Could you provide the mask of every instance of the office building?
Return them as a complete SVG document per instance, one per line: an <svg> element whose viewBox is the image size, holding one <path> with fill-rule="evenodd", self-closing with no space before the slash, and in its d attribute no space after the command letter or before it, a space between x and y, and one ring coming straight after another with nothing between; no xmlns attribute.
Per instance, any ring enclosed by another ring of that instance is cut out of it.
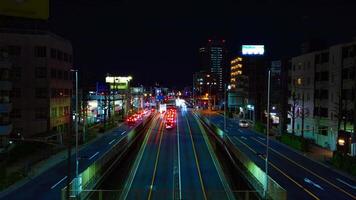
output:
<svg viewBox="0 0 356 200"><path fill-rule="evenodd" d="M9 61L12 65L11 74L12 87L11 98L12 106L11 119L13 126L12 132L16 135L20 135L25 138L35 136L54 135L67 132L70 121L70 108L72 89L72 74L69 70L73 68L72 63L72 47L69 41L55 34L45 31L39 31L12 29L4 29L0 31L0 48L7 49L9 56Z"/></svg>
<svg viewBox="0 0 356 200"><path fill-rule="evenodd" d="M206 46L199 49L200 55L201 68L206 71L209 71L216 77L217 81L217 89L220 94L224 91L224 84L229 82L228 77L228 72L227 53L225 45L225 40L208 40L208 42Z"/></svg>

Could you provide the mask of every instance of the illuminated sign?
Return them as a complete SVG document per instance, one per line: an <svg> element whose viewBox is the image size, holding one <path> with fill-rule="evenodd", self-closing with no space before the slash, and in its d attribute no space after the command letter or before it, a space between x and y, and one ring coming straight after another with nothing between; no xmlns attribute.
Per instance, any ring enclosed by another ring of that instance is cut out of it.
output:
<svg viewBox="0 0 356 200"><path fill-rule="evenodd" d="M242 45L242 54L245 55L264 55L264 45Z"/></svg>
<svg viewBox="0 0 356 200"><path fill-rule="evenodd" d="M113 89L124 90L128 89L129 83L131 79L132 81L132 77L131 76L125 77L119 77L107 76L106 79L106 83L108 83L110 84L110 88Z"/></svg>
<svg viewBox="0 0 356 200"><path fill-rule="evenodd" d="M1 0L0 3L0 15L19 17L30 18L47 20L49 16L49 0Z"/></svg>

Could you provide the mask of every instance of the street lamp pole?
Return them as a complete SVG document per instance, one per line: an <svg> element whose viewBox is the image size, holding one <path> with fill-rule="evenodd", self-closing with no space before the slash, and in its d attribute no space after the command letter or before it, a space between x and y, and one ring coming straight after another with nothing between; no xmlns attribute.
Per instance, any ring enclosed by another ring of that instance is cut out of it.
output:
<svg viewBox="0 0 356 200"><path fill-rule="evenodd" d="M75 170L76 174L75 180L75 194L77 194L77 187L79 171L79 167L78 150L78 121L79 123L78 116L79 118L78 109L78 70L72 70L70 71L75 72L75 89L76 93L75 102L75 130L76 136L75 153L76 166Z"/></svg>
<svg viewBox="0 0 356 200"><path fill-rule="evenodd" d="M227 90L231 89L230 88L230 85L225 84L224 89L225 90L224 93L224 131L226 131L227 121L227 116L226 118L227 112L227 97L226 99L227 94L226 96Z"/></svg>
<svg viewBox="0 0 356 200"><path fill-rule="evenodd" d="M268 91L267 108L267 125L266 142L266 150L265 167L265 182L264 195L265 199L268 199L268 169L269 147L269 141L270 123L270 78L271 72L272 71L268 70Z"/></svg>

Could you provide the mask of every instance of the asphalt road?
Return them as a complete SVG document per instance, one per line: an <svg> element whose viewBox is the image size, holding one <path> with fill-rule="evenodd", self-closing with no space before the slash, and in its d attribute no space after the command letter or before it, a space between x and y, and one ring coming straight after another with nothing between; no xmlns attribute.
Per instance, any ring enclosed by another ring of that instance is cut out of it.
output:
<svg viewBox="0 0 356 200"><path fill-rule="evenodd" d="M61 200L61 189L66 186L67 178L67 168L68 170L67 160L66 160L59 163L53 167L38 176L33 178L27 183L6 195L0 199L13 200ZM80 159L79 162L79 174L83 171L98 158L111 149L111 147L123 139L126 134L134 127L131 126L123 125L104 135L97 140L81 149L78 154ZM73 177L75 173L75 153L71 158L72 169L71 170L71 176Z"/></svg>
<svg viewBox="0 0 356 200"><path fill-rule="evenodd" d="M300 154L294 151L288 147L278 142L279 141L270 140L269 161L269 168L270 176L279 183L282 187L286 189L288 194L288 199L335 199L339 200L348 199L356 199L356 182L336 172L331 169ZM265 170L266 137L249 129L243 128L239 128L237 120L228 119L227 124L227 134L237 147L242 151L260 167ZM224 124L222 115L211 115L208 117L210 121L217 125L222 129Z"/></svg>
<svg viewBox="0 0 356 200"><path fill-rule="evenodd" d="M154 121L156 125L149 130L134 164L128 177L121 195L121 199L232 199L234 198L228 185L219 163L209 143L205 132L201 125L190 112L185 112L177 111L177 124L175 128L170 130L165 129L163 120L159 118Z"/></svg>

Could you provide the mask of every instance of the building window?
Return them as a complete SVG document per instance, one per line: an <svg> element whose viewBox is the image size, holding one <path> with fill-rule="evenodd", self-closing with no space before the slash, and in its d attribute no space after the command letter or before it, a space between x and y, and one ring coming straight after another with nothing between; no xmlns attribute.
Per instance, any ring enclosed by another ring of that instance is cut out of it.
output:
<svg viewBox="0 0 356 200"><path fill-rule="evenodd" d="M0 70L0 80L3 81L8 81L12 80L10 78L10 69L2 68Z"/></svg>
<svg viewBox="0 0 356 200"><path fill-rule="evenodd" d="M69 54L65 53L63 55L63 60L67 62L68 60L68 55Z"/></svg>
<svg viewBox="0 0 356 200"><path fill-rule="evenodd" d="M10 114L10 117L13 118L17 119L22 117L22 115L20 114L22 114L20 109L18 109L14 108Z"/></svg>
<svg viewBox="0 0 356 200"><path fill-rule="evenodd" d="M63 71L61 70L57 70L57 78L59 79L63 79Z"/></svg>
<svg viewBox="0 0 356 200"><path fill-rule="evenodd" d="M9 103L10 101L10 91L6 90L0 90L0 103Z"/></svg>
<svg viewBox="0 0 356 200"><path fill-rule="evenodd" d="M10 118L8 113L0 113L0 125L7 125L11 123Z"/></svg>
<svg viewBox="0 0 356 200"><path fill-rule="evenodd" d="M21 46L10 45L9 47L8 45L8 54L12 56L20 56L21 54Z"/></svg>
<svg viewBox="0 0 356 200"><path fill-rule="evenodd" d="M11 92L11 97L14 98L21 98L21 88L13 88Z"/></svg>
<svg viewBox="0 0 356 200"><path fill-rule="evenodd" d="M38 98L46 98L48 97L48 93L47 88L35 88L35 97Z"/></svg>
<svg viewBox="0 0 356 200"><path fill-rule="evenodd" d="M72 63L74 61L72 59L72 55L69 55L69 63Z"/></svg>
<svg viewBox="0 0 356 200"><path fill-rule="evenodd" d="M57 57L57 50L52 48L51 49L51 58L56 59Z"/></svg>
<svg viewBox="0 0 356 200"><path fill-rule="evenodd" d="M11 79L15 80L19 80L21 78L22 72L22 68L17 66L14 66L11 71Z"/></svg>
<svg viewBox="0 0 356 200"><path fill-rule="evenodd" d="M35 119L47 119L47 112L46 108L38 108L37 110L36 108L35 115Z"/></svg>
<svg viewBox="0 0 356 200"><path fill-rule="evenodd" d="M68 71L64 71L63 74L63 76L64 80L68 80L69 76L68 78L69 74L68 76Z"/></svg>
<svg viewBox="0 0 356 200"><path fill-rule="evenodd" d="M47 76L47 68L45 67L36 67L35 70L35 77L38 78L46 78Z"/></svg>
<svg viewBox="0 0 356 200"><path fill-rule="evenodd" d="M57 59L61 61L63 60L63 52L59 50L57 50Z"/></svg>
<svg viewBox="0 0 356 200"><path fill-rule="evenodd" d="M46 51L47 50L45 46L36 46L34 49L34 56L37 57L45 57L47 56Z"/></svg>
<svg viewBox="0 0 356 200"><path fill-rule="evenodd" d="M57 79L57 70L53 68L51 68L51 78L55 79L56 77Z"/></svg>

